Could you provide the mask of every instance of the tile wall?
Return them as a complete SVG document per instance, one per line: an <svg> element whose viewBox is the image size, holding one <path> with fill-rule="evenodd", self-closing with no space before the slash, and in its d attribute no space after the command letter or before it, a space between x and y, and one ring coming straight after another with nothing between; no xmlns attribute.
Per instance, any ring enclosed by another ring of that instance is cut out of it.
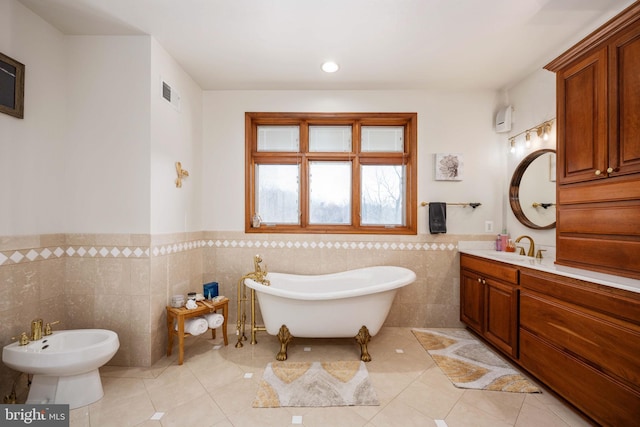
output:
<svg viewBox="0 0 640 427"><path fill-rule="evenodd" d="M218 281L221 294L230 297L230 325L235 325L237 306L237 281L244 274L253 270L253 255L260 253L268 270L301 274L319 274L375 265L399 265L415 270L417 281L399 291L386 322L386 326L457 327L459 306L459 261L457 246L458 240L489 240L489 235L356 236L350 235L271 235L205 231L162 235L64 234L29 236L0 236L0 345L4 346L23 331L29 333L31 319L43 318L45 322L62 321L53 329L104 328L117 331L121 348L109 364L124 366L150 366L165 354L167 341L165 307L171 295L202 291L202 283ZM7 394L17 373L0 364L0 398ZM235 342L235 334L230 330L230 346Z"/></svg>

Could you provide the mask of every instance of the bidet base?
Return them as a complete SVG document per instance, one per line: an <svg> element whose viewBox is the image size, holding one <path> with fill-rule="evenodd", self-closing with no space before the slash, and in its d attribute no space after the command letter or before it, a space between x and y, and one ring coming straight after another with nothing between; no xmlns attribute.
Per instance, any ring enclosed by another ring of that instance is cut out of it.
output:
<svg viewBox="0 0 640 427"><path fill-rule="evenodd" d="M33 404L44 404L48 403L57 404L69 404L69 409L74 409L88 405L102 398L104 394L98 369L89 372L77 375L55 377L57 376L34 375L32 381L26 403Z"/></svg>

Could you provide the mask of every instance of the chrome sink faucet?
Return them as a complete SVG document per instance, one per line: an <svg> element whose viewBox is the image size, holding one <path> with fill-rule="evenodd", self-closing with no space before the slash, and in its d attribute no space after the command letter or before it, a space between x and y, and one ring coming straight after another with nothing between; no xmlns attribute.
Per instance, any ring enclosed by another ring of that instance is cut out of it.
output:
<svg viewBox="0 0 640 427"><path fill-rule="evenodd" d="M529 250L528 248L527 256L532 257L534 257L535 253L535 246L534 241L530 236L524 235L519 237L518 237L515 242L518 243L524 238L528 239L530 243Z"/></svg>

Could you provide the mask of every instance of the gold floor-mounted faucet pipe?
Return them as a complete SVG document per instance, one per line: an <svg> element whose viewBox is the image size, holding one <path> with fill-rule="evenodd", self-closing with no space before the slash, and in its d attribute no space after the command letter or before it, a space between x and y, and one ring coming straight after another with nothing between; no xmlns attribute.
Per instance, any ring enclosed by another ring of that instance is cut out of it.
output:
<svg viewBox="0 0 640 427"><path fill-rule="evenodd" d="M254 260L254 271L246 274L241 277L237 284L237 332L238 340L235 346L237 348L243 347L242 341L248 340L245 334L246 324L246 311L247 291L244 282L247 279L251 279L266 286L270 285L269 281L266 277L268 273L265 265L264 271L260 265L263 259L259 255L255 255ZM256 332L266 330L266 328L256 326L256 315L255 292L252 288L250 295L251 295L251 335L252 337L251 344L256 344Z"/></svg>
<svg viewBox="0 0 640 427"><path fill-rule="evenodd" d="M525 239L525 238L529 240L530 244L527 254L527 256L532 257L534 257L535 251L535 245L534 241L530 236L524 235L519 237L518 237L515 242L518 243L522 240L520 239Z"/></svg>

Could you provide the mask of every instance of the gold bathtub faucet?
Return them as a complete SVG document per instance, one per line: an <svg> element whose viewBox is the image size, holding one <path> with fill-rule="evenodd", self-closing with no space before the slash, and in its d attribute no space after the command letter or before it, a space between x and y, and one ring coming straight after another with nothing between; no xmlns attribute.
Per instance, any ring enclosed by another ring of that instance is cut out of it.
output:
<svg viewBox="0 0 640 427"><path fill-rule="evenodd" d="M248 274L246 278L250 278L266 286L270 286L270 281L266 279L267 273L268 275L267 266L263 271L260 265L262 259L259 254L254 257L254 272Z"/></svg>

